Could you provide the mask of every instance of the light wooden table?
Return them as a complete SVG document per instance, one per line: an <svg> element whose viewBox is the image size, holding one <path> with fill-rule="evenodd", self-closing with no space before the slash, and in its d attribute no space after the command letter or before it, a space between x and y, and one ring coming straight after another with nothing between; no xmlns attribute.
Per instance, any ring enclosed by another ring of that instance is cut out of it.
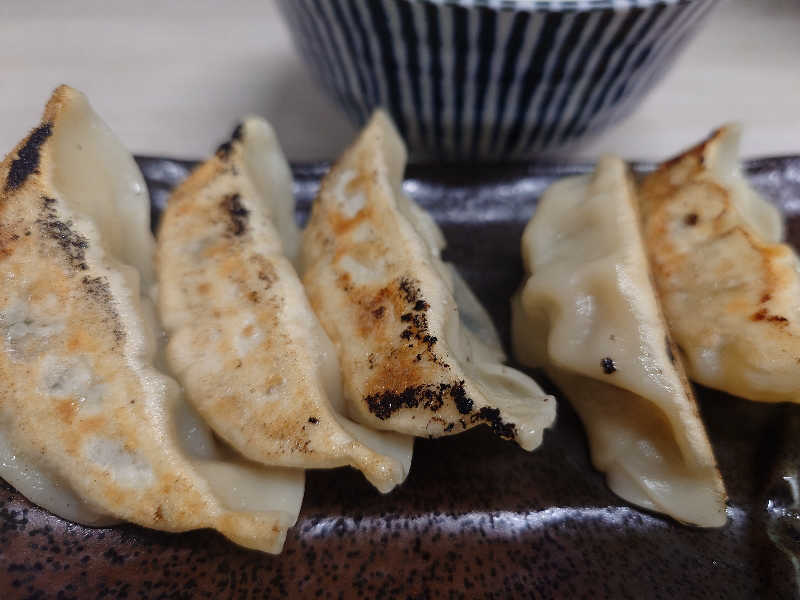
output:
<svg viewBox="0 0 800 600"><path fill-rule="evenodd" d="M289 157L294 160L332 159L355 133L352 127L317 87L294 51L288 33L272 0L188 0L127 2L104 0L71 0L58 3L47 0L0 0L0 153L8 150L38 119L43 104L51 89L63 81L86 92L100 113L134 153L195 158L204 156L228 133L231 125L248 112L262 114L274 123ZM592 159L606 150L631 158L660 158L682 148L725 120L741 120L746 126L744 153L749 156L800 152L800 0L729 0L716 9L709 24L692 43L672 71L631 118L574 152L569 159Z"/></svg>

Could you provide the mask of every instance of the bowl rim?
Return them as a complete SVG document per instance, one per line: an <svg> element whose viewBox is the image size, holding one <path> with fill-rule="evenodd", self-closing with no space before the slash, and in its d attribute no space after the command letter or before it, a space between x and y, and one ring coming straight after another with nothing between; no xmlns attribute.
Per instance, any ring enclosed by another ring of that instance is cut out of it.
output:
<svg viewBox="0 0 800 600"><path fill-rule="evenodd" d="M626 10L634 8L649 8L661 5L682 5L709 0L409 0L413 2L418 2L444 6L459 6L465 8L481 8L502 11L530 11L553 12L577 12L597 10Z"/></svg>

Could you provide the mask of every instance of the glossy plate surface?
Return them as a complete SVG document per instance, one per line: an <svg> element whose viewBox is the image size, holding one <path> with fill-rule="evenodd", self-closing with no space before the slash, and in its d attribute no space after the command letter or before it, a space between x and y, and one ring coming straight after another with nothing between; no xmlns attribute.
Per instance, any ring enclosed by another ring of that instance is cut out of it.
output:
<svg viewBox="0 0 800 600"><path fill-rule="evenodd" d="M729 524L720 530L696 530L630 506L609 492L601 475L591 467L583 431L567 400L560 399L558 420L539 450L529 454L479 428L444 440L417 440L411 474L406 483L390 495L381 496L356 471L345 469L309 473L302 513L280 557L242 550L215 533L164 534L129 525L99 530L68 523L35 507L0 480L0 588L8 598L226 598L230 597L565 598L798 598L795 564L800 558L800 512L798 506L800 451L800 406L759 405L700 388L701 409L730 495ZM518 241L543 189L558 177L588 171L586 166L515 165L483 168L410 167L405 189L441 223L449 244L445 257L454 262L490 311L507 345L510 297L523 276ZM800 248L800 157L749 161L746 171L755 185L785 211L790 241ZM156 217L173 184L186 176L189 162L144 158L139 161L150 186ZM300 218L304 218L325 166L298 166L295 171Z"/></svg>

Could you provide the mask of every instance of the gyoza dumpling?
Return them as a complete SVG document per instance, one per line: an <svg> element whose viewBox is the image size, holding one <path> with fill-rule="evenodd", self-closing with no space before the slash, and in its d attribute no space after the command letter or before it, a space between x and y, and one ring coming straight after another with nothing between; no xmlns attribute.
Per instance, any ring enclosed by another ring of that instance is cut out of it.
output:
<svg viewBox="0 0 800 600"><path fill-rule="evenodd" d="M640 232L634 187L622 160L608 156L599 162L594 174L560 180L546 191L523 235L522 254L529 277L512 303L512 332L515 354L521 363L545 368L575 407L587 431L594 465L606 473L609 487L621 497L633 503L699 526L720 526L726 522L725 492L691 389L673 349L649 277L647 259Z"/></svg>
<svg viewBox="0 0 800 600"><path fill-rule="evenodd" d="M351 465L359 469L383 493L404 480L410 469L413 437L368 429L345 418L336 352L310 307L301 282L286 254L296 255L299 232L295 224L291 174L271 127L261 119L251 118L236 130L233 139L175 190L167 205L158 234L159 309L170 338L166 353L171 367L186 390L187 398L217 433L246 457L270 465L317 468Z"/></svg>
<svg viewBox="0 0 800 600"><path fill-rule="evenodd" d="M378 111L353 145L344 154L323 181L301 244L304 281L311 303L338 352L346 398L353 418L367 425L414 435L439 437L486 423L499 436L515 440L528 451L540 445L543 432L555 419L555 401L544 393L531 378L500 363L503 357L491 324L475 298L454 299L454 289L469 292L463 282L454 280L454 271L439 258L445 240L433 220L401 191L406 149L386 114ZM458 302L466 302L470 324L492 345L488 345L465 326L459 316Z"/></svg>
<svg viewBox="0 0 800 600"><path fill-rule="evenodd" d="M645 179L640 192L644 231L655 281L675 341L686 360L689 377L698 383L753 400L769 402L800 402L800 264L792 247L780 243L782 227L778 210L756 194L742 178L738 163L738 128L728 126L714 133L708 140L665 164Z"/></svg>
<svg viewBox="0 0 800 600"><path fill-rule="evenodd" d="M65 518L94 526L122 519L157 529L175 531L212 527L241 545L272 552L280 551L287 530L297 518L303 493L303 471L256 468L216 447L204 426L181 400L178 384L154 368L157 334L152 307L141 293L139 267L147 274L154 244L149 232L149 206L146 187L134 162L78 91L62 86L51 96L40 125L0 164L0 273L4 279L0 292L0 379L0 475L32 501Z"/></svg>

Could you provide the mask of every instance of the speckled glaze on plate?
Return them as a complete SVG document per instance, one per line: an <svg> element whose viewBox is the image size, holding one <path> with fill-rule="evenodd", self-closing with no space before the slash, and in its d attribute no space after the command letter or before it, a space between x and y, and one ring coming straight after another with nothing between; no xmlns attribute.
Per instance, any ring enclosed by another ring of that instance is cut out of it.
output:
<svg viewBox="0 0 800 600"><path fill-rule="evenodd" d="M535 453L527 453L478 429L443 440L417 440L411 475L393 494L381 496L355 470L342 469L309 473L305 500L298 524L289 533L283 555L271 556L241 549L213 532L164 534L129 525L98 530L68 523L30 504L0 479L0 587L4 598L251 598L271 597L370 598L684 598L799 598L794 564L800 559L800 513L798 509L798 467L800 460L800 406L754 404L701 388L701 408L730 495L729 524L720 530L696 530L632 507L609 492L601 475L591 467L583 431L567 400L560 400L558 422ZM489 309L507 343L510 296L522 278L518 239L543 189L556 178L588 170L585 166L514 165L470 168L410 167L405 189L441 223L449 244L446 256L455 263ZM750 161L747 170L752 182L787 213L789 238L800 247L800 157ZM186 175L189 163L158 159L141 159L157 216L171 186ZM295 167L300 215L304 218L325 166Z"/></svg>

